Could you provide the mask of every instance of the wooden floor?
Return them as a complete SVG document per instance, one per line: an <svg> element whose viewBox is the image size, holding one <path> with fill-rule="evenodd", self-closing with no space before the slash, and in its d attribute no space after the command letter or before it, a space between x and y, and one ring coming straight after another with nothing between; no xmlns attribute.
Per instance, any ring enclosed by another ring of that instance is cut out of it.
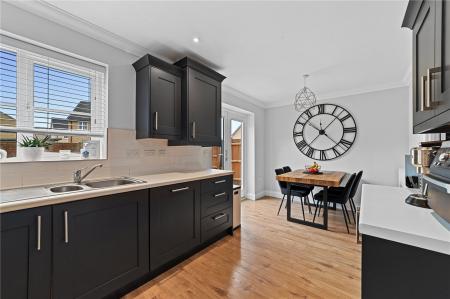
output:
<svg viewBox="0 0 450 299"><path fill-rule="evenodd" d="M322 230L288 222L286 218L286 211L283 207L280 216L276 215L280 201L271 197L255 201L246 200L242 202L242 228L235 231L234 236L228 236L163 274L124 297L128 299L135 298L143 299L148 298L360 298L361 258L361 246L356 244L354 234L348 235L341 211L329 211L329 231ZM300 210L300 202L295 202L292 208Z"/></svg>

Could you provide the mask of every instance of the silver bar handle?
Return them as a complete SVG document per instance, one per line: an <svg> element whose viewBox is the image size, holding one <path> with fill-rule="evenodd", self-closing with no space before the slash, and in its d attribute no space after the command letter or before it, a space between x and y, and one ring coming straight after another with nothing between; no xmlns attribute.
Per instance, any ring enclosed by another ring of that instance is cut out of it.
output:
<svg viewBox="0 0 450 299"><path fill-rule="evenodd" d="M214 184L217 184L224 183L227 181L225 180L218 180L220 181L215 181Z"/></svg>
<svg viewBox="0 0 450 299"><path fill-rule="evenodd" d="M196 123L194 120L192 123L192 138L195 139L196 137Z"/></svg>
<svg viewBox="0 0 450 299"><path fill-rule="evenodd" d="M226 216L226 214L222 213L221 214L214 217L213 218L214 221L218 220Z"/></svg>
<svg viewBox="0 0 450 299"><path fill-rule="evenodd" d="M69 239L68 222L68 211L64 211L64 241L65 243L69 243Z"/></svg>
<svg viewBox="0 0 450 299"><path fill-rule="evenodd" d="M158 129L158 112L153 113L155 114L155 121L154 128L156 132Z"/></svg>
<svg viewBox="0 0 450 299"><path fill-rule="evenodd" d="M41 249L41 216L39 216L41 215L37 216L37 250L40 251Z"/></svg>
<svg viewBox="0 0 450 299"><path fill-rule="evenodd" d="M182 187L184 188L172 189L171 192L179 192L187 190L189 190L189 187Z"/></svg>
<svg viewBox="0 0 450 299"><path fill-rule="evenodd" d="M226 192L222 192L222 193L215 194L214 196L215 198L220 197L226 195Z"/></svg>

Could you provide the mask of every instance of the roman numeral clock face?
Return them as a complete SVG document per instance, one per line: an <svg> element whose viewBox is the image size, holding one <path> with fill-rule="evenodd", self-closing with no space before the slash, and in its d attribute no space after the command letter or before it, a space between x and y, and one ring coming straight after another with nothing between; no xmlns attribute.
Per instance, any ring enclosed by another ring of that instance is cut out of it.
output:
<svg viewBox="0 0 450 299"><path fill-rule="evenodd" d="M293 139L300 152L312 159L317 160L331 160L341 156L350 149L354 142L357 134L356 122L350 113L345 109L339 106L331 104L319 104L308 109L299 116L293 128Z"/></svg>

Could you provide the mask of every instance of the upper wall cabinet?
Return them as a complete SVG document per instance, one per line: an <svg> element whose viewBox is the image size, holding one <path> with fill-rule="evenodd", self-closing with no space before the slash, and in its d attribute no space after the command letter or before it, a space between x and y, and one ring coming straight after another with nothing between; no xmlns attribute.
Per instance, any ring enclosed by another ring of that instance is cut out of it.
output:
<svg viewBox="0 0 450 299"><path fill-rule="evenodd" d="M179 143L175 142L171 142L171 144L189 144L207 146L219 146L221 143L221 83L226 77L205 66L187 57L175 63L178 66L184 70L184 74L182 82L182 116L183 138Z"/></svg>
<svg viewBox="0 0 450 299"><path fill-rule="evenodd" d="M183 71L179 68L150 55L146 55L133 64L136 71L136 138L162 138L170 140L180 139L182 131L181 122L181 83L183 75Z"/></svg>
<svg viewBox="0 0 450 299"><path fill-rule="evenodd" d="M413 32L413 129L414 133L442 132L450 132L450 19L450 2L446 0L444 1L422 0L424 1L410 1L404 18L402 26L410 28Z"/></svg>

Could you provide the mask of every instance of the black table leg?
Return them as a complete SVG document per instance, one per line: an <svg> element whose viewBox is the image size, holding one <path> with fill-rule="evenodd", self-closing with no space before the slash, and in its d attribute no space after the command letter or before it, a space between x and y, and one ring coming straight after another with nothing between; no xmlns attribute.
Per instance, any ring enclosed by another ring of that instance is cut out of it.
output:
<svg viewBox="0 0 450 299"><path fill-rule="evenodd" d="M328 223L328 204L327 200L328 194L328 187L324 186L326 187L323 187L323 200L324 204L323 219L324 219L323 222L324 229L327 229Z"/></svg>
<svg viewBox="0 0 450 299"><path fill-rule="evenodd" d="M328 187L324 187L323 196L323 202L324 206L323 217L324 219L323 224L313 222L294 218L291 215L291 184L287 182L287 221L297 223L326 230L328 225L328 208L327 195Z"/></svg>

